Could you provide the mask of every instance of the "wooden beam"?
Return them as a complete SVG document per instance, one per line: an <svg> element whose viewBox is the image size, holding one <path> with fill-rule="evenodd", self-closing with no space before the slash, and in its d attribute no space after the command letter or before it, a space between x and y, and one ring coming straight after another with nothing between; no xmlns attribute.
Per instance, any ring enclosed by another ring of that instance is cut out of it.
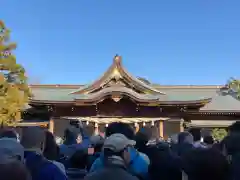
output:
<svg viewBox="0 0 240 180"><path fill-rule="evenodd" d="M184 130L184 122L183 118L180 122L180 132L183 132Z"/></svg>
<svg viewBox="0 0 240 180"><path fill-rule="evenodd" d="M164 137L164 132L163 121L161 120L160 119L158 124L159 126L159 135L160 137Z"/></svg>
<svg viewBox="0 0 240 180"><path fill-rule="evenodd" d="M48 127L49 132L54 133L54 119L52 117L49 122L49 129Z"/></svg>

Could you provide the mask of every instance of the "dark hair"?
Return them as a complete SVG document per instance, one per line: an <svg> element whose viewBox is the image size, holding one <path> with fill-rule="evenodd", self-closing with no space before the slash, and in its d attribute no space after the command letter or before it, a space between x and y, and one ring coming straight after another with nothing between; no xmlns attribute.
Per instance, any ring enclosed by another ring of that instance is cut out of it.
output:
<svg viewBox="0 0 240 180"><path fill-rule="evenodd" d="M145 151L146 145L148 142L150 138L150 134L149 136L148 132L146 132L142 130L142 131L137 132L135 136L135 139L136 143L135 148L139 151L144 153Z"/></svg>
<svg viewBox="0 0 240 180"><path fill-rule="evenodd" d="M12 138L17 139L18 138L17 135L16 131L15 131L12 129L2 129L0 133L0 138Z"/></svg>
<svg viewBox="0 0 240 180"><path fill-rule="evenodd" d="M56 160L58 159L60 155L59 154L59 148L57 144L56 143L54 136L51 132L47 131L45 131L45 142L43 154L44 156L45 157L50 160Z"/></svg>
<svg viewBox="0 0 240 180"><path fill-rule="evenodd" d="M226 149L228 155L234 155L240 152L240 134L233 134L228 136L227 136L222 140L222 144Z"/></svg>
<svg viewBox="0 0 240 180"><path fill-rule="evenodd" d="M168 180L181 180L182 176L181 169L180 159L178 159L178 157L171 154L171 151L165 150L161 150L158 148L154 146L153 146L148 149L148 155L150 160L150 164L148 169L149 175L151 180L157 180L161 179Z"/></svg>
<svg viewBox="0 0 240 180"><path fill-rule="evenodd" d="M64 142L62 142L66 145L69 145L76 144L77 134L76 133L71 131L72 130L66 129L65 128L64 135Z"/></svg>
<svg viewBox="0 0 240 180"><path fill-rule="evenodd" d="M192 136L191 133L187 132L180 132L178 135L178 143L180 144L185 142L185 140L188 136Z"/></svg>
<svg viewBox="0 0 240 180"><path fill-rule="evenodd" d="M193 137L194 142L195 141L197 141L201 140L201 129L199 128L190 128L189 131L189 133L191 133Z"/></svg>
<svg viewBox="0 0 240 180"><path fill-rule="evenodd" d="M77 150L71 157L69 160L70 162L70 164L72 168L85 169L87 167L88 161L88 155L86 151L82 150Z"/></svg>
<svg viewBox="0 0 240 180"><path fill-rule="evenodd" d="M104 144L98 144L94 145L94 152L101 152L103 145Z"/></svg>
<svg viewBox="0 0 240 180"><path fill-rule="evenodd" d="M220 152L213 149L209 149L198 148L194 149L193 149L184 155L182 159L183 168L184 172L188 175L188 179L191 180L203 180L201 179L208 180L224 180L228 179L229 167L228 163L224 155L220 153Z"/></svg>
<svg viewBox="0 0 240 180"><path fill-rule="evenodd" d="M29 173L26 167L20 162L16 161L8 164L0 164L0 172L1 180L30 180L31 178Z"/></svg>
<svg viewBox="0 0 240 180"><path fill-rule="evenodd" d="M238 121L234 123L228 127L229 134L230 133L240 133L240 122Z"/></svg>
<svg viewBox="0 0 240 180"><path fill-rule="evenodd" d="M105 135L107 136L105 137L108 137L113 134L118 133L120 133L124 135L129 139L134 139L134 132L130 125L126 124L127 123L118 122L114 122L110 124L109 125L106 129Z"/></svg>
<svg viewBox="0 0 240 180"><path fill-rule="evenodd" d="M206 143L207 145L211 145L214 144L214 140L212 136L205 136L203 140L205 144Z"/></svg>

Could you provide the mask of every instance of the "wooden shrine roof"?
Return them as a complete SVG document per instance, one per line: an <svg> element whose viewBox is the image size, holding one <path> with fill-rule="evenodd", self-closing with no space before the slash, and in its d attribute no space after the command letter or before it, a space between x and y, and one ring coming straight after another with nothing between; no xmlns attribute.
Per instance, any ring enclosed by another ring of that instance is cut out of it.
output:
<svg viewBox="0 0 240 180"><path fill-rule="evenodd" d="M227 95L223 95L219 93L222 86L206 86L190 85L192 86L184 85L179 86L158 86L157 89L164 92L169 95L169 97L176 101L191 101L208 98L212 98L212 101L204 106L201 110L210 110L227 111L225 110L233 111L240 110L240 101L233 96L229 94ZM73 91L78 89L82 85L31 85L32 92L34 96L33 100L48 101L59 101L57 100L66 101L70 101L74 99L75 95L68 95ZM76 96L81 96L80 94ZM82 95L83 97L86 95Z"/></svg>
<svg viewBox="0 0 240 180"><path fill-rule="evenodd" d="M93 83L88 85L62 85L58 84L54 85L30 85L34 97L31 99L31 103L52 103L56 104L61 103L71 103L75 101L82 102L91 102L96 104L107 96L116 94L130 97L137 102L151 103L155 102L159 102L159 104L182 104L186 103L191 105L195 103L198 104L203 104L201 110L206 111L240 111L240 101L231 94L226 93L224 86L200 86L190 85L168 86L153 84L148 84L131 75L126 70L122 64L121 56L115 56L113 63L105 73L97 80Z"/></svg>

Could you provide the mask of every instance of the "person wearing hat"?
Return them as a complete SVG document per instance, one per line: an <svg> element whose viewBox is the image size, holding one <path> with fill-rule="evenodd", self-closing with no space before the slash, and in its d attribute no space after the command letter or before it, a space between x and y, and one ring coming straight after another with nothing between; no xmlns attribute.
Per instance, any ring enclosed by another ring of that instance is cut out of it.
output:
<svg viewBox="0 0 240 180"><path fill-rule="evenodd" d="M22 130L21 143L24 148L24 152L25 164L29 171L32 177L32 180L67 180L67 178L65 174L52 162L48 160L44 157L43 152L46 140L45 131L39 127L24 127Z"/></svg>
<svg viewBox="0 0 240 180"><path fill-rule="evenodd" d="M22 162L23 164L24 160L24 148L16 139L10 138L1 138L0 141L0 164L6 164L11 163L17 161Z"/></svg>
<svg viewBox="0 0 240 180"><path fill-rule="evenodd" d="M16 138L8 137L1 137L0 140L0 174L1 180L12 180L16 179L21 180L31 180L30 175L24 165L24 147L18 142Z"/></svg>
<svg viewBox="0 0 240 180"><path fill-rule="evenodd" d="M104 142L105 139L100 135L95 135L90 137L90 148L88 148L88 153L89 157L88 164L88 170L89 170L96 159L100 157L102 149Z"/></svg>
<svg viewBox="0 0 240 180"><path fill-rule="evenodd" d="M129 164L127 168L129 172L130 172L134 175L136 175L142 179L148 179L148 169L149 163L145 160L147 159L143 157L141 153L139 153L137 149L132 147L133 148L129 148L130 158L131 163ZM130 125L125 123L119 122L112 122L114 123L110 123L106 129L105 133L106 137L107 138L114 134L118 133L122 134L129 140L134 140L134 131ZM89 171L92 172L96 171L103 168L104 166L104 154L103 151L100 155L100 157L95 160L91 167Z"/></svg>
<svg viewBox="0 0 240 180"><path fill-rule="evenodd" d="M107 179L124 180L137 180L137 177L134 176L127 171L127 166L129 165L130 161L130 150L136 143L135 141L131 140L130 140L125 136L123 134L115 133L117 134L113 134L106 139L103 146L104 160L103 158L104 163L104 167L91 173L84 178L84 180L103 180Z"/></svg>

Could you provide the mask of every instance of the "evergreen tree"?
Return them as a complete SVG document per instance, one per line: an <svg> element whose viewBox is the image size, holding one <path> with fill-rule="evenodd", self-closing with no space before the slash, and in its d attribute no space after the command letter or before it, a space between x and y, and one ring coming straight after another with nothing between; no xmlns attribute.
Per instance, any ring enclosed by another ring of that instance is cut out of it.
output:
<svg viewBox="0 0 240 180"><path fill-rule="evenodd" d="M230 91L232 91L232 93L235 93L237 98L240 99L240 80L233 78L231 78L228 83L227 85Z"/></svg>
<svg viewBox="0 0 240 180"><path fill-rule="evenodd" d="M221 128L214 128L212 132L212 135L215 140L217 140L221 141L226 135L227 137L227 131L225 129Z"/></svg>
<svg viewBox="0 0 240 180"><path fill-rule="evenodd" d="M10 32L6 27L4 23L0 19L0 124L12 125L21 119L21 111L27 103L30 96L30 91L27 84L27 78L25 75L25 69L21 65L16 63L16 57L11 52L16 48L16 44L9 42L9 38Z"/></svg>

